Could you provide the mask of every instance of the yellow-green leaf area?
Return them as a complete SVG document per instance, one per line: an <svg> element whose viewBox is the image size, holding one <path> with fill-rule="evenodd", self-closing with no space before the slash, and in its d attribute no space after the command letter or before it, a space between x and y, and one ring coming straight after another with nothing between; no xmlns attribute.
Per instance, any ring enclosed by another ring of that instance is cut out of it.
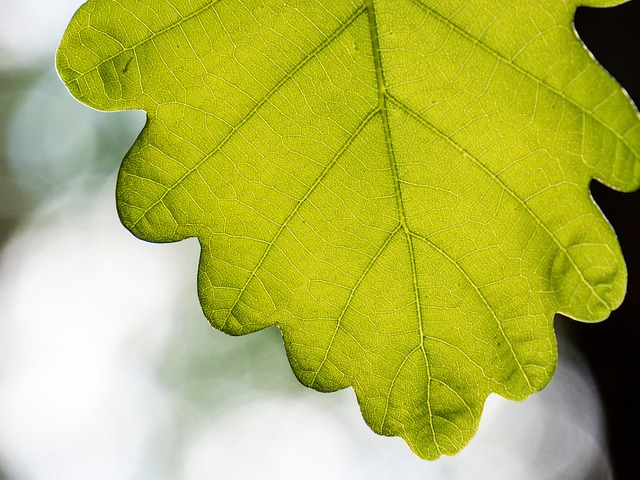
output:
<svg viewBox="0 0 640 480"><path fill-rule="evenodd" d="M148 113L148 122L123 162L117 185L117 204L123 223L139 238L163 243L197 236L202 247L198 278L202 308L214 327L237 336L276 324L281 330L293 370L303 384L325 392L352 386L366 421L377 433L402 436L417 455L430 459L458 452L475 433L486 397L492 392L519 401L547 385L557 363L553 316L558 312L586 322L603 320L622 300L626 286L626 269L615 234L591 198L588 185L595 179L621 191L637 190L640 182L640 124L636 109L613 79L592 59L576 35L572 22L578 2L527 0L143 0L90 0L75 14L56 56L59 73L77 99L102 110L142 109Z"/></svg>

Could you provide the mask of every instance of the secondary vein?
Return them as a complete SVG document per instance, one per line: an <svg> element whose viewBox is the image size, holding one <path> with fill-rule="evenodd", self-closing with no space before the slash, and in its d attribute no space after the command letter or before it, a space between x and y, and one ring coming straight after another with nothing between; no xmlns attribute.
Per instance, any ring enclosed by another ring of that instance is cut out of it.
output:
<svg viewBox="0 0 640 480"><path fill-rule="evenodd" d="M302 198L296 203L293 209L279 228L263 253L260 259L245 282L243 286L229 310L222 328L223 330L232 315L235 309L250 283L256 276L258 271L263 265L269 254L282 234L288 226L290 221L297 215L300 209L306 202L333 167L344 154L366 127L373 117L378 114L378 109L374 109L365 117L343 144L313 183Z"/></svg>
<svg viewBox="0 0 640 480"><path fill-rule="evenodd" d="M142 212L142 214L132 223L130 228L133 230L141 220L145 218L156 206L161 204L170 192L183 183L188 176L199 170L201 166L207 163L216 154L221 151L224 147L249 121L283 86L287 82L308 63L333 42L342 33L362 14L364 7L360 7L334 31L329 35L312 51L307 54L270 89L240 120L237 124L233 126L225 136L219 141L215 147L169 186L166 189L164 193Z"/></svg>

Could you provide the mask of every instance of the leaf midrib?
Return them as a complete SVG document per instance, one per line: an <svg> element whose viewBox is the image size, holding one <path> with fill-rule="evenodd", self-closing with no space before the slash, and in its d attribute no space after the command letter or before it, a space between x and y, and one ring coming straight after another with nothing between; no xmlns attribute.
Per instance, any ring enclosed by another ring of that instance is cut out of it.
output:
<svg viewBox="0 0 640 480"><path fill-rule="evenodd" d="M403 230L409 250L409 257L418 323L420 339L419 346L425 364L426 376L426 390L429 427L434 444L439 454L442 453L435 431L431 403L431 383L432 379L429 359L424 345L425 333L420 293L418 285L417 272L413 242L407 221L399 178L398 166L395 157L388 114L386 85L384 75L375 8L372 0L365 0L369 25L372 50L376 75L378 102L381 113L387 153L392 173L400 224ZM381 429L384 426L395 381L404 365L413 352L405 358L391 384L386 400L385 412L382 419Z"/></svg>
<svg viewBox="0 0 640 480"><path fill-rule="evenodd" d="M425 363L427 374L427 401L430 426L436 448L440 451L433 424L433 415L431 410L430 391L430 386L432 379L428 357L424 342L427 337L425 332L422 308L418 284L416 258L413 241L415 237L426 241L453 263L456 268L460 270L480 296L483 302L492 315L502 336L505 340L522 376L527 384L529 390L533 391L530 381L524 370L523 366L515 351L512 343L504 331L500 321L479 288L465 270L439 247L429 240L410 230L407 222L402 195L401 184L393 147L388 115L387 101L391 99L385 86L384 73L379 43L379 35L377 27L374 0L365 0L370 24L371 39L378 86L378 93L379 103L382 115L386 142L396 193L396 197L401 223L409 249L409 254L420 335L420 347Z"/></svg>

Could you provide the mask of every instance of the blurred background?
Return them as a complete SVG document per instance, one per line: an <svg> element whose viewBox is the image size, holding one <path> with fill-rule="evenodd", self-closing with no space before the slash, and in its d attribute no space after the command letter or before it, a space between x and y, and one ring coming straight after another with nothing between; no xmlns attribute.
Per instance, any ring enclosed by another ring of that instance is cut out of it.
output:
<svg viewBox="0 0 640 480"><path fill-rule="evenodd" d="M351 390L321 395L299 385L288 367L279 333L272 328L246 337L229 337L210 328L197 303L195 281L198 247L194 240L168 245L147 244L134 238L118 223L113 196L117 167L145 122L142 112L101 113L78 104L67 92L54 71L53 55L68 21L83 0L0 0L0 480L266 479L472 479L593 480L634 477L640 444L640 416L634 390L640 378L640 247L640 194L619 194L594 183L592 193L618 233L630 269L629 290L625 304L604 323L588 325L557 317L560 356L558 371L547 389L520 404L490 396L478 435L460 455L431 462L420 461L399 439L375 436L364 424ZM639 102L640 74L638 70L640 0L610 9L578 9L577 30L594 55Z"/></svg>

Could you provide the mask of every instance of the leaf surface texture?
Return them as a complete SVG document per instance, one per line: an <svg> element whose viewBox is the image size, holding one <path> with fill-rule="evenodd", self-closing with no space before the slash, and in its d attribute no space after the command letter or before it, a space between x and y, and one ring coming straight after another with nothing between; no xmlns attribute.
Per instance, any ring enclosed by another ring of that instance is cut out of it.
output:
<svg viewBox="0 0 640 480"><path fill-rule="evenodd" d="M123 222L137 237L162 243L197 236L203 248L199 268L199 295L205 313L214 327L238 336L276 324L281 330L293 370L303 384L325 392L353 386L366 422L379 434L402 436L418 455L431 459L460 450L475 433L486 396L492 392L519 401L548 384L557 358L552 316L557 311L583 321L601 321L623 300L627 274L615 234L590 197L588 184L594 178L618 190L633 191L640 183L640 132L637 112L617 83L591 58L572 28L576 2L529 0L244 0L90 0L76 13L58 51L57 68L71 92L82 101L101 110L145 109L149 122L124 160L117 184L118 209Z"/></svg>

